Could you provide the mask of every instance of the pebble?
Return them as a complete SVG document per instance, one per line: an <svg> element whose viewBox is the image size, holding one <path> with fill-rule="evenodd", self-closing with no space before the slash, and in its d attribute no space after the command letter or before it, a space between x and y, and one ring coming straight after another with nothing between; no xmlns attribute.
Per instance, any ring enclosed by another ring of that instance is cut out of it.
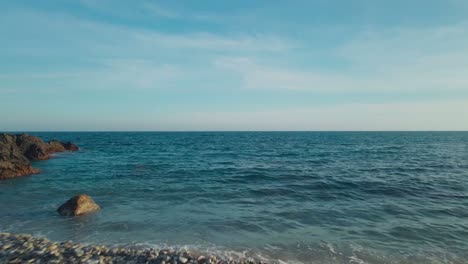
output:
<svg viewBox="0 0 468 264"><path fill-rule="evenodd" d="M78 257L79 257L83 256L84 252L82 250L78 249L74 249L74 254Z"/></svg>
<svg viewBox="0 0 468 264"><path fill-rule="evenodd" d="M38 238L28 235L23 235L4 233L0 233L0 263L80 263L93 264L128 263L176 264L204 264L208 263L217 264L239 264L243 263L262 264L266 263L258 261L251 258L235 260L225 259L219 259L215 256L206 257L202 255L192 254L185 249L179 251L172 249L158 250L153 248L145 249L129 247L125 248L109 248L100 245L94 246L89 246L77 243L71 241L56 243L43 238Z"/></svg>
<svg viewBox="0 0 468 264"><path fill-rule="evenodd" d="M57 249L58 248L57 245L54 244L48 247L49 252L50 251L53 251Z"/></svg>
<svg viewBox="0 0 468 264"><path fill-rule="evenodd" d="M6 244L2 246L2 250L4 251L10 248L12 246L10 244Z"/></svg>

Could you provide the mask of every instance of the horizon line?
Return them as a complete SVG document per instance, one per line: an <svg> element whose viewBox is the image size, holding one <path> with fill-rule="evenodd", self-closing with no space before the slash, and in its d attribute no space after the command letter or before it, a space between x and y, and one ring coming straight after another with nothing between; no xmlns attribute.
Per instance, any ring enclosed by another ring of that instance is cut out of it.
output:
<svg viewBox="0 0 468 264"><path fill-rule="evenodd" d="M92 132L99 133L183 133L216 132L468 132L468 130L41 130L12 130L8 131L4 130L0 130L0 133L88 133Z"/></svg>

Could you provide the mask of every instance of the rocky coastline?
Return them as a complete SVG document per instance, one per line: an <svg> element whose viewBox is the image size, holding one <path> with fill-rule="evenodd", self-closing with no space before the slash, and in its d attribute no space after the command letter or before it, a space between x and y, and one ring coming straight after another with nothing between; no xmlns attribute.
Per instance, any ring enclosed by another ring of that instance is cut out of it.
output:
<svg viewBox="0 0 468 264"><path fill-rule="evenodd" d="M251 264L263 264L264 262L251 259L240 259L236 260L228 259L221 259L215 256L197 254L184 250L177 251L169 249L158 250L153 248L113 247L108 247L100 245L86 245L69 241L65 242L54 242L44 238L20 234L0 233L0 263L83 263L90 264L137 263L160 264Z"/></svg>
<svg viewBox="0 0 468 264"><path fill-rule="evenodd" d="M40 138L26 134L14 134L0 133L0 180L8 179L23 176L39 173L38 169L32 167L31 162L33 160L46 160L50 158L52 153L68 151L78 151L78 146L70 142L63 142L56 140L45 142Z"/></svg>
<svg viewBox="0 0 468 264"><path fill-rule="evenodd" d="M264 263L250 259L224 259L208 254L198 254L183 250L143 248L130 245L126 247L109 247L102 245L90 245L71 242L54 242L42 237L36 237L26 234L0 233L0 263L79 263L96 264L129 263L174 264L237 264ZM0 180L39 173L38 169L32 167L31 160L48 160L54 152L76 151L80 148L73 143L54 140L46 142L38 137L25 134L14 134L0 133ZM101 208L87 195L82 194L71 198L57 210L62 216L76 216L97 211Z"/></svg>

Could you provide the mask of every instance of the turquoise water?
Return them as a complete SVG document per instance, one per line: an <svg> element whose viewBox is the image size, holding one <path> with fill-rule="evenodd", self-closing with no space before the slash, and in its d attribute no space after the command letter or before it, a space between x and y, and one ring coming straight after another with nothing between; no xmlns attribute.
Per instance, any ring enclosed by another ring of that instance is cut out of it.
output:
<svg viewBox="0 0 468 264"><path fill-rule="evenodd" d="M48 139L71 140L81 147L80 152L58 154L51 160L34 162L34 166L43 170L42 174L0 182L0 231L30 233L58 240L71 240L91 243L148 245L162 247L184 247L229 256L244 255L265 258L272 262L303 263L468 263L468 133L461 132L233 132L153 133L30 133ZM99 213L74 219L61 217L55 211L59 205L77 193L88 193L104 208Z"/></svg>

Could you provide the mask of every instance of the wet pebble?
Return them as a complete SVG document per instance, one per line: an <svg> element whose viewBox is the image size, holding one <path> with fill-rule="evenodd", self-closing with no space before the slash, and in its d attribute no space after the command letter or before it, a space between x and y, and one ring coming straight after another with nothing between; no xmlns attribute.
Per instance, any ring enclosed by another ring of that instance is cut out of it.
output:
<svg viewBox="0 0 468 264"><path fill-rule="evenodd" d="M84 252L80 249L74 249L74 254L78 257L79 257L83 256Z"/></svg>
<svg viewBox="0 0 468 264"><path fill-rule="evenodd" d="M246 259L233 260L219 259L215 256L192 255L189 251L183 249L179 251L172 249L157 250L153 248L145 249L131 247L121 248L109 248L99 245L95 246L91 246L75 243L71 241L56 243L43 238L38 238L27 235L23 235L4 233L0 233L0 262L11 263L86 263L91 264L124 263L140 263L163 264L200 264L204 263L219 264L262 263L251 258Z"/></svg>
<svg viewBox="0 0 468 264"><path fill-rule="evenodd" d="M2 246L2 250L4 251L10 248L12 246L10 244L6 244Z"/></svg>

